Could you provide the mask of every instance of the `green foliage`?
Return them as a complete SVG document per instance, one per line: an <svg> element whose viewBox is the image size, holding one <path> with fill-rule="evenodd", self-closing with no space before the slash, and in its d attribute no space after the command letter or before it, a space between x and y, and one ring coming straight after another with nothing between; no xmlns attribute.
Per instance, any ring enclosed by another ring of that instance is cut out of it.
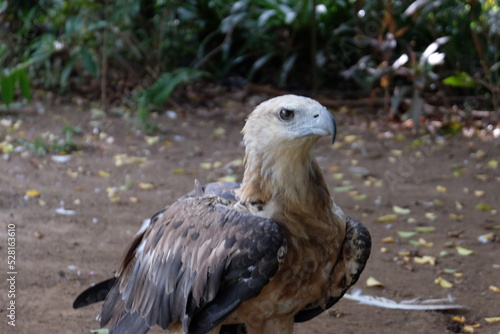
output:
<svg viewBox="0 0 500 334"><path fill-rule="evenodd" d="M147 129L152 129L153 125L148 120L149 113L152 108L161 106L170 96L174 90L179 84L193 81L201 77L206 75L206 73L198 70L187 68L183 68L170 72L163 73L154 84L139 93L138 100L138 118L142 125Z"/></svg>
<svg viewBox="0 0 500 334"><path fill-rule="evenodd" d="M0 77L0 94L2 102L8 106L14 101L16 86L18 86L20 92L22 97L29 101L31 98L31 89L29 80L25 68L21 68L14 71L4 71Z"/></svg>
<svg viewBox="0 0 500 334"><path fill-rule="evenodd" d="M476 84L473 78L467 73L463 71L459 72L456 73L456 74L443 79L443 83L447 85L455 87L459 87L472 88L476 86Z"/></svg>
<svg viewBox="0 0 500 334"><path fill-rule="evenodd" d="M423 94L433 87L444 87L471 94L479 86L486 89L477 99L491 98L493 108L500 108L500 32L498 25L500 14L498 2L491 0L458 1L454 0L385 1L305 0L134 0L97 2L92 0L58 1L39 0L31 2L0 2L0 17L6 24L6 43L0 46L0 98L7 105L20 96L29 99L31 86L63 92L80 91L82 86L105 97L106 86L129 92L128 99L137 96L139 118L144 122L151 108L157 108L169 97L173 89L183 82L200 78L185 71L189 68L211 73L211 78L223 83L233 76L241 76L250 81L298 89L321 89L336 90L359 89L375 92L381 91L387 98L405 86L421 89ZM450 42L439 44L439 52L447 57L440 67L421 60L425 50L446 35ZM149 89L144 82L156 82ZM399 64L403 56L408 58L404 64Z"/></svg>

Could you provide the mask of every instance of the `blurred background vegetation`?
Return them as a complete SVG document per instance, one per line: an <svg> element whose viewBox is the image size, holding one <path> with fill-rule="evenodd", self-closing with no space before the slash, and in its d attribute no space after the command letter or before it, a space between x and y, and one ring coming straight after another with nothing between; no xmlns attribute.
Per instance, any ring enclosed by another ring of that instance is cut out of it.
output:
<svg viewBox="0 0 500 334"><path fill-rule="evenodd" d="M51 91L63 96L77 94L102 103L103 108L129 102L144 121L151 109L161 106L179 84L202 80L230 87L253 83L306 94L314 93L339 99L368 99L382 101L380 110L393 118L404 98L412 98L407 112L415 121L419 118L426 99L448 107L457 102L466 113L475 110L500 111L500 8L497 0L418 0L414 1L348 0L155 0L94 1L90 0L21 0L17 1L0 1L0 98L5 108L15 102L29 101L34 91Z"/></svg>

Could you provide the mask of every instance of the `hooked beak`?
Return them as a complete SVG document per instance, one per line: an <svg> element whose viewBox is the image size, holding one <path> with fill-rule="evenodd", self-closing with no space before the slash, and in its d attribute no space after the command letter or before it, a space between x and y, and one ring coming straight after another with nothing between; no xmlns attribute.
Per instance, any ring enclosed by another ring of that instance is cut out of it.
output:
<svg viewBox="0 0 500 334"><path fill-rule="evenodd" d="M335 141L336 135L336 124L334 116L324 107L319 114L315 115L315 124L313 132L314 134L322 136L332 136L332 143L336 142Z"/></svg>

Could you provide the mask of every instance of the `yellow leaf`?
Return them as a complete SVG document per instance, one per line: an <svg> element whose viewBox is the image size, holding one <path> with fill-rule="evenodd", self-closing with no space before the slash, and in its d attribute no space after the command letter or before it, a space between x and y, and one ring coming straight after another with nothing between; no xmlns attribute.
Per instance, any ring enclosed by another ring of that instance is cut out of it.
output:
<svg viewBox="0 0 500 334"><path fill-rule="evenodd" d="M109 200L114 203L119 201L120 199L120 198L119 194L115 193L109 193L108 196Z"/></svg>
<svg viewBox="0 0 500 334"><path fill-rule="evenodd" d="M436 214L431 212L427 212L426 214L425 212L425 217L430 220L432 221L436 219L437 217L437 215Z"/></svg>
<svg viewBox="0 0 500 334"><path fill-rule="evenodd" d="M369 287L384 287L383 283L382 283L376 279L372 276L371 276L367 279L366 284Z"/></svg>
<svg viewBox="0 0 500 334"><path fill-rule="evenodd" d="M490 285L489 287L489 291L490 290L494 292L500 293L500 288L492 285Z"/></svg>
<svg viewBox="0 0 500 334"><path fill-rule="evenodd" d="M418 240L418 244L422 246L430 248L431 247L433 247L433 243L431 242L427 242L425 239L421 238Z"/></svg>
<svg viewBox="0 0 500 334"><path fill-rule="evenodd" d="M478 150L475 155L477 160L483 159L486 156L486 152L483 150Z"/></svg>
<svg viewBox="0 0 500 334"><path fill-rule="evenodd" d="M140 189L145 190L150 190L154 188L154 185L150 183L141 183L143 182L139 183L139 185L138 185Z"/></svg>
<svg viewBox="0 0 500 334"><path fill-rule="evenodd" d="M139 201L140 200L136 197L129 197L129 202L134 203L138 203Z"/></svg>
<svg viewBox="0 0 500 334"><path fill-rule="evenodd" d="M433 226L420 226L415 228L415 231L421 233L430 233L435 231L435 227Z"/></svg>
<svg viewBox="0 0 500 334"><path fill-rule="evenodd" d="M456 322L463 323L467 320L466 319L464 316L459 316L457 315L453 317L452 320Z"/></svg>
<svg viewBox="0 0 500 334"><path fill-rule="evenodd" d="M158 142L160 138L159 136L145 136L145 140L148 145L152 145Z"/></svg>
<svg viewBox="0 0 500 334"><path fill-rule="evenodd" d="M332 175L333 179L338 180L340 180L344 177L344 173L335 173Z"/></svg>
<svg viewBox="0 0 500 334"><path fill-rule="evenodd" d="M212 163L208 162L204 162L200 163L200 168L207 170L210 170L212 167Z"/></svg>
<svg viewBox="0 0 500 334"><path fill-rule="evenodd" d="M433 266L434 266L436 262L436 258L432 256L424 256L420 257L414 257L414 262L418 264L429 264Z"/></svg>
<svg viewBox="0 0 500 334"><path fill-rule="evenodd" d="M377 218L376 222L381 223L386 223L395 221L397 219L397 215L395 214L386 214L388 215L381 216Z"/></svg>
<svg viewBox="0 0 500 334"><path fill-rule="evenodd" d="M68 170L66 173L68 173L66 174L72 178L77 178L79 174L77 171Z"/></svg>
<svg viewBox="0 0 500 334"><path fill-rule="evenodd" d="M28 197L32 198L37 197L41 196L40 195L39 191L32 189L31 189L27 191L25 195Z"/></svg>
<svg viewBox="0 0 500 334"><path fill-rule="evenodd" d="M482 243L487 243L493 240L493 239L495 235L493 232L491 232L486 234L478 236L478 241L480 241Z"/></svg>
<svg viewBox="0 0 500 334"><path fill-rule="evenodd" d="M481 211L488 211L492 210L492 207L490 205L483 203L478 203L475 207L476 210Z"/></svg>
<svg viewBox="0 0 500 334"><path fill-rule="evenodd" d="M453 213L450 213L449 215L450 219L459 221L463 220L464 216L462 215L457 214Z"/></svg>
<svg viewBox="0 0 500 334"><path fill-rule="evenodd" d="M474 333L474 327L470 325L465 325L464 327L463 325L462 331L465 333Z"/></svg>
<svg viewBox="0 0 500 334"><path fill-rule="evenodd" d="M347 135L344 137L344 141L347 143L352 143L358 140L358 137L355 135Z"/></svg>
<svg viewBox="0 0 500 334"><path fill-rule="evenodd" d="M216 137L220 137L225 135L226 134L226 130L224 128L218 127L220 128L216 128L213 132L213 136Z"/></svg>
<svg viewBox="0 0 500 334"><path fill-rule="evenodd" d="M474 251L469 249L464 246L456 246L456 249L459 255L464 256L468 256L474 254Z"/></svg>
<svg viewBox="0 0 500 334"><path fill-rule="evenodd" d="M390 236L385 238L384 238L380 241L383 243L393 243L395 241L394 238L395 237Z"/></svg>
<svg viewBox="0 0 500 334"><path fill-rule="evenodd" d="M438 185L436 188L438 192L440 192L445 193L447 190L447 188L443 186Z"/></svg>
<svg viewBox="0 0 500 334"><path fill-rule="evenodd" d="M393 149L392 151L391 149L391 154L395 156L401 156L403 151L401 150Z"/></svg>
<svg viewBox="0 0 500 334"><path fill-rule="evenodd" d="M475 176L476 178L477 179L483 182L486 182L488 180L488 176L483 174L479 174Z"/></svg>
<svg viewBox="0 0 500 334"><path fill-rule="evenodd" d="M229 175L228 175L218 178L218 181L225 182L237 182L238 178L238 176L233 174Z"/></svg>
<svg viewBox="0 0 500 334"><path fill-rule="evenodd" d="M99 170L98 173L99 176L103 178L108 178L110 177L110 173L107 172L102 170Z"/></svg>
<svg viewBox="0 0 500 334"><path fill-rule="evenodd" d="M497 169L498 167L498 163L499 165L498 161L494 160L490 160L487 164L488 167L492 169Z"/></svg>
<svg viewBox="0 0 500 334"><path fill-rule="evenodd" d="M485 195L485 191L481 190L476 190L475 189L474 194L477 197L481 197Z"/></svg>
<svg viewBox="0 0 500 334"><path fill-rule="evenodd" d="M174 174L185 174L186 172L184 168L176 168L178 169L173 169L172 172Z"/></svg>
<svg viewBox="0 0 500 334"><path fill-rule="evenodd" d="M406 208L401 207L396 205L393 205L393 210L395 214L399 214L406 215L411 213L411 210Z"/></svg>
<svg viewBox="0 0 500 334"><path fill-rule="evenodd" d="M488 318L484 318L485 321L489 323L500 322L500 317L490 317Z"/></svg>
<svg viewBox="0 0 500 334"><path fill-rule="evenodd" d="M433 282L437 284L444 288L449 288L453 287L453 284L446 280L440 277L439 277Z"/></svg>

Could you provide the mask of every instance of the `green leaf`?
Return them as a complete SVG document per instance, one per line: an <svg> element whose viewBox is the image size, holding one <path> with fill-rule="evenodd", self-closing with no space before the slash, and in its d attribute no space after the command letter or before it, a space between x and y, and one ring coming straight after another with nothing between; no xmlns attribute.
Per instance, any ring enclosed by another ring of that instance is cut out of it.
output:
<svg viewBox="0 0 500 334"><path fill-rule="evenodd" d="M397 231L398 236L402 238L409 238L414 236L418 233L417 232L409 231Z"/></svg>
<svg viewBox="0 0 500 334"><path fill-rule="evenodd" d="M26 100L31 101L31 91L30 82L25 69L22 69L18 71L19 85L21 92L21 94Z"/></svg>
<svg viewBox="0 0 500 334"><path fill-rule="evenodd" d="M76 57L74 54L68 61L61 72L60 81L61 88L62 87L66 87L68 79L70 75L73 68L74 63L76 59Z"/></svg>
<svg viewBox="0 0 500 334"><path fill-rule="evenodd" d="M83 66L91 75L95 76L95 77L99 75L99 69L98 65L91 54L88 49L84 47L84 48L81 49L80 54Z"/></svg>
<svg viewBox="0 0 500 334"><path fill-rule="evenodd" d="M2 77L0 82L1 96L2 100L7 106L11 104L13 102L14 96L14 88L16 77L16 72L12 73L12 74Z"/></svg>
<svg viewBox="0 0 500 334"><path fill-rule="evenodd" d="M146 94L146 102L150 103L156 106L163 104L170 96L173 91L180 83L193 80L205 74L204 72L197 70L190 69L186 68L183 68L176 71L163 73L154 84L145 90L144 94Z"/></svg>
<svg viewBox="0 0 500 334"><path fill-rule="evenodd" d="M443 83L450 86L457 87L471 88L475 87L475 82L473 78L467 73L462 71L463 72L458 72L454 75L448 77L443 80Z"/></svg>
<svg viewBox="0 0 500 334"><path fill-rule="evenodd" d="M416 232L423 233L430 233L435 231L435 227L433 226L422 226L420 227L416 227L415 230Z"/></svg>

